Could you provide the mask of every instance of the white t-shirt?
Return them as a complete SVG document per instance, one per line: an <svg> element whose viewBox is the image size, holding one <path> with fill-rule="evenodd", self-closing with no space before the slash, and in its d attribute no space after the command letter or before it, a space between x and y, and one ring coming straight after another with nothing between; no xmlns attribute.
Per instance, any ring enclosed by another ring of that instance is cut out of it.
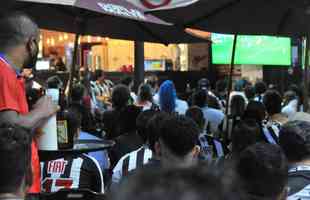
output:
<svg viewBox="0 0 310 200"><path fill-rule="evenodd" d="M287 105L282 108L281 112L290 119L292 118L297 111L298 104L298 100L297 99L293 99L295 100L290 101Z"/></svg>
<svg viewBox="0 0 310 200"><path fill-rule="evenodd" d="M178 99L176 99L176 105L175 112L179 113L177 114L183 115L185 114L189 107L188 108L188 103L185 101Z"/></svg>

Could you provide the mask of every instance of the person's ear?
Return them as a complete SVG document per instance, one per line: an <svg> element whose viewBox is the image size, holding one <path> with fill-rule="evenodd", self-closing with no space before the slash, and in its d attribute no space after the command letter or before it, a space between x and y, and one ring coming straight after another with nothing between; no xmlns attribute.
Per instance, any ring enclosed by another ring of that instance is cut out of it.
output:
<svg viewBox="0 0 310 200"><path fill-rule="evenodd" d="M198 158L198 157L200 153L200 146L196 145L195 146L192 151L192 154L194 158Z"/></svg>

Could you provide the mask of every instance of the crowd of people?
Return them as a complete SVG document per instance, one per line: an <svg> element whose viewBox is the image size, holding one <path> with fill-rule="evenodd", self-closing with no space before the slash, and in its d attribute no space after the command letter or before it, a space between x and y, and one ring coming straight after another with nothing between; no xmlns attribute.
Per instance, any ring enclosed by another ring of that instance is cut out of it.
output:
<svg viewBox="0 0 310 200"><path fill-rule="evenodd" d="M205 78L198 81L197 86L186 99L180 99L172 80L160 80L155 76L147 77L135 94L132 79L127 77L117 83L113 83L105 78L101 70L96 71L94 79L90 80L87 73L81 72L82 77L74 84L63 111L64 118L68 124L69 135L74 143L80 139L105 140L114 140L115 144L112 148L87 154L67 155L60 159L39 161L37 146L37 140L40 135L40 127L60 109L46 96L34 98L25 87L23 78L19 71L23 68L33 68L38 52L39 30L36 24L28 17L22 13L12 13L0 18L0 106L0 156L4 162L0 166L0 199L24 199L29 193L51 193L66 189L88 189L95 192L108 194L106 198L118 200L174 199L195 200L209 199L216 200L232 199L259 200L310 200L310 121L298 116L303 110L303 95L298 86L292 84L283 95L273 86L267 86L262 80L253 84L245 80L239 80L234 83L234 90L229 95L226 81L219 80L213 90L210 82ZM64 91L65 87L56 76L47 80L47 85Z"/></svg>

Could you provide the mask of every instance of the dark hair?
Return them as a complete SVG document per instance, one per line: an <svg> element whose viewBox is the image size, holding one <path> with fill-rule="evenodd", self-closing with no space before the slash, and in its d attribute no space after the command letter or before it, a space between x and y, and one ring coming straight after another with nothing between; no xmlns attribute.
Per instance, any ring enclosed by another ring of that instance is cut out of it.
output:
<svg viewBox="0 0 310 200"><path fill-rule="evenodd" d="M246 96L248 100L253 100L255 97L255 88L253 86L249 85L247 86L246 86L244 90L245 96Z"/></svg>
<svg viewBox="0 0 310 200"><path fill-rule="evenodd" d="M208 107L216 109L219 109L217 110L221 109L220 106L219 102L217 98L215 96L211 95L208 94L207 97L207 103Z"/></svg>
<svg viewBox="0 0 310 200"><path fill-rule="evenodd" d="M83 98L85 90L85 86L81 84L77 84L73 86L71 94L71 100L75 102L77 102L83 100Z"/></svg>
<svg viewBox="0 0 310 200"><path fill-rule="evenodd" d="M142 170L135 174L122 184L120 189L114 196L113 200L122 200L126 199L131 200L177 200L175 199L184 200L222 200L227 199L226 194L230 200L234 200L236 195L231 193L228 185L224 184L221 177L214 171L217 169L212 169L207 166L202 166L202 167L161 170Z"/></svg>
<svg viewBox="0 0 310 200"><path fill-rule="evenodd" d="M32 37L38 38L39 34L39 29L36 23L29 16L22 12L17 11L19 12L12 12L3 16L0 17L0 51L6 51L11 47L12 47L25 43Z"/></svg>
<svg viewBox="0 0 310 200"><path fill-rule="evenodd" d="M216 83L216 90L219 94L219 92L224 92L227 88L227 82L224 80L218 80Z"/></svg>
<svg viewBox="0 0 310 200"><path fill-rule="evenodd" d="M207 104L207 94L205 90L200 90L196 91L193 95L193 105L197 106L201 108L205 107Z"/></svg>
<svg viewBox="0 0 310 200"><path fill-rule="evenodd" d="M230 107L230 114L235 117L242 117L244 115L246 104L244 97L240 95L234 95L231 100Z"/></svg>
<svg viewBox="0 0 310 200"><path fill-rule="evenodd" d="M149 77L148 76L146 83L149 84L154 90L158 85L158 77L154 75L153 75Z"/></svg>
<svg viewBox="0 0 310 200"><path fill-rule="evenodd" d="M195 122L191 119L187 117L180 115L171 115L162 122L160 137L160 139L164 144L171 152L173 154L178 157L183 157L185 156L194 148L198 141L199 133L200 133L199 128Z"/></svg>
<svg viewBox="0 0 310 200"><path fill-rule="evenodd" d="M155 151L155 147L154 147L156 142L158 142L160 135L160 128L163 123L164 119L168 118L169 116L170 115L165 112L161 112L163 111L159 112L158 112L148 121L147 126L147 135L149 146L149 147L153 152Z"/></svg>
<svg viewBox="0 0 310 200"><path fill-rule="evenodd" d="M148 101L152 102L153 101L153 97L152 90L151 86L147 84L141 84L139 88L138 95L138 99L141 101Z"/></svg>
<svg viewBox="0 0 310 200"><path fill-rule="evenodd" d="M247 193L251 196L256 196L256 197L277 199L282 192L283 192L288 180L288 166L286 158L280 147L276 145L265 143L259 143L249 147L241 153L239 161L237 163L237 171L241 179L243 187Z"/></svg>
<svg viewBox="0 0 310 200"><path fill-rule="evenodd" d="M63 111L64 120L68 121L67 122L67 126L69 134L70 135L74 137L76 137L78 133L78 129L81 127L82 119L82 115L77 109L73 107L69 107L69 108Z"/></svg>
<svg viewBox="0 0 310 200"><path fill-rule="evenodd" d="M305 159L309 159L310 157L310 122L302 121L291 121L293 122L289 122L282 127L280 133L279 142L287 157L290 162L299 162Z"/></svg>
<svg viewBox="0 0 310 200"><path fill-rule="evenodd" d="M234 154L238 156L243 150L249 146L261 141L263 141L263 139L261 134L261 130L259 125L255 120L247 119L249 120L240 121L240 122L236 124L232 131L232 150Z"/></svg>
<svg viewBox="0 0 310 200"><path fill-rule="evenodd" d="M278 91L274 90L268 90L265 94L263 98L263 102L265 106L267 111L270 116L279 113L281 113L282 104L282 100L281 96Z"/></svg>
<svg viewBox="0 0 310 200"><path fill-rule="evenodd" d="M120 109L124 107L128 104L128 102L130 99L130 92L127 86L125 85L119 84L114 87L112 93L112 101L113 107L117 108L115 109Z"/></svg>
<svg viewBox="0 0 310 200"><path fill-rule="evenodd" d="M201 109L197 106L193 106L191 107L186 111L185 116L190 118L196 122L200 129L201 130L203 130L204 129L205 121L204 115Z"/></svg>
<svg viewBox="0 0 310 200"><path fill-rule="evenodd" d="M148 139L147 129L147 125L150 120L151 119L152 119L157 112L152 110L147 110L142 112L138 115L138 116L136 120L137 131L139 135L143 140L144 143L147 143Z"/></svg>
<svg viewBox="0 0 310 200"><path fill-rule="evenodd" d="M253 119L257 121L255 122L261 123L265 118L265 114L266 110L264 104L260 102L256 101L250 101L247 106L244 114L243 119Z"/></svg>
<svg viewBox="0 0 310 200"><path fill-rule="evenodd" d="M94 75L94 79L95 81L99 79L99 78L103 76L103 71L104 70L99 69L95 70Z"/></svg>
<svg viewBox="0 0 310 200"><path fill-rule="evenodd" d="M136 122L137 118L141 112L141 108L133 105L130 105L123 108L120 113L120 125L121 129L120 130L122 134L125 133L131 132L136 130L137 129Z"/></svg>
<svg viewBox="0 0 310 200"><path fill-rule="evenodd" d="M122 84L129 87L133 80L134 79L130 76L126 76L122 78L120 82Z"/></svg>
<svg viewBox="0 0 310 200"><path fill-rule="evenodd" d="M256 81L254 88L255 86L255 93L259 95L264 94L266 92L267 88L266 84L262 81L258 81L257 83Z"/></svg>
<svg viewBox="0 0 310 200"><path fill-rule="evenodd" d="M5 124L0 125L0 135L1 133L0 142L0 156L3 161L0 166L1 179L0 182L0 193L16 193L20 188L24 180L27 186L31 186L32 182L31 159L31 133L28 131L15 125Z"/></svg>

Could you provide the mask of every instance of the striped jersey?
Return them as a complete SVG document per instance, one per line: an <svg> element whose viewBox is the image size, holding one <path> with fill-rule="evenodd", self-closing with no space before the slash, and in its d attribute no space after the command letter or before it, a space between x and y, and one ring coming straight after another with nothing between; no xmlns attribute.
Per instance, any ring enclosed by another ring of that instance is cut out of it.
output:
<svg viewBox="0 0 310 200"><path fill-rule="evenodd" d="M144 146L140 148L139 149L125 155L120 159L114 168L113 171L112 179L112 183L119 183L121 180L123 176L127 176L129 172L135 169L140 168L144 165L147 164L152 157L152 152L148 147Z"/></svg>
<svg viewBox="0 0 310 200"><path fill-rule="evenodd" d="M296 166L298 167L294 167L289 170L288 185L288 190L289 188L288 195L288 200L310 200L310 167L308 166Z"/></svg>
<svg viewBox="0 0 310 200"><path fill-rule="evenodd" d="M42 181L41 179L42 192L56 192L62 189L88 189L98 193L104 193L104 184L102 172L100 167L97 161L93 157L83 154L75 157L71 156L51 161L41 162L41 173Z"/></svg>
<svg viewBox="0 0 310 200"><path fill-rule="evenodd" d="M278 144L279 142L279 135L281 127L282 126L281 123L274 121L269 121L265 123L263 123L262 130L263 135L266 142L273 144Z"/></svg>

